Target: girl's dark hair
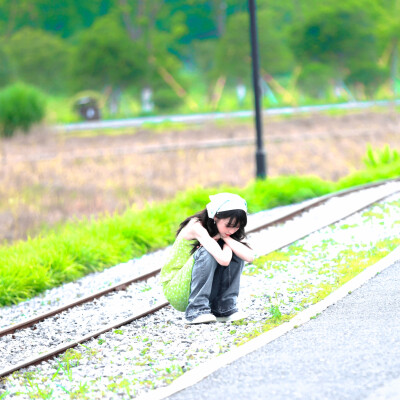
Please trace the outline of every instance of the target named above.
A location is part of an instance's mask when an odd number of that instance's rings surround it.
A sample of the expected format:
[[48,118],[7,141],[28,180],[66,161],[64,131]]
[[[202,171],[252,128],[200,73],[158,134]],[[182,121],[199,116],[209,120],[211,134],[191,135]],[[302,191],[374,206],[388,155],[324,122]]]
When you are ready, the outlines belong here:
[[[247,223],[247,215],[244,210],[234,209],[236,210],[231,210],[219,212],[216,213],[215,217],[218,219],[224,219],[229,218],[228,227],[239,227],[239,229],[233,234],[230,237],[238,241],[241,241],[246,238],[245,229],[244,229]],[[200,221],[202,225],[207,231],[211,237],[215,236],[219,233],[216,225],[214,219],[208,217],[207,209],[205,209],[185,219],[180,225],[176,233],[176,237],[180,233],[183,228],[187,225],[192,218],[196,218]],[[193,240],[193,247],[191,251],[192,255],[196,250],[200,244],[197,240]],[[243,244],[247,245],[246,243]]]

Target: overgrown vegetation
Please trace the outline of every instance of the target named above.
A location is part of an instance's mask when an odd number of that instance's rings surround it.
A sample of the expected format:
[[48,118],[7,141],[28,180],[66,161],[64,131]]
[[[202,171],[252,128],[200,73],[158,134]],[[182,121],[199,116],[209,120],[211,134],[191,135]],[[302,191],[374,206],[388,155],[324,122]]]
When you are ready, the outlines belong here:
[[45,115],[45,100],[44,96],[40,91],[33,87],[22,83],[16,83],[0,91],[0,136],[10,137],[18,128],[28,133],[28,131],[33,124],[41,121]]
[[[18,2],[18,11],[13,0],[5,0],[0,3],[0,86],[19,80],[40,87],[52,96],[63,96],[65,104],[80,91],[95,90],[102,94],[103,116],[121,117],[161,112],[191,112],[234,109],[240,107],[251,107],[251,74],[248,7],[247,0],[174,0],[162,2],[158,0],[117,1],[111,0],[98,2],[65,0],[62,6],[55,6],[52,0]],[[258,0],[257,11],[261,71],[265,106],[309,104],[315,102],[363,100],[369,98],[395,98],[399,92],[397,60],[400,36],[396,17],[399,11],[399,2],[384,0],[350,0],[346,2],[309,0],[305,2],[270,0]],[[63,110],[58,117],[64,122],[74,117]],[[144,93],[151,94],[146,106],[142,99]]]
[[8,305],[22,301],[57,285],[77,279],[89,273],[97,271],[166,246],[172,243],[178,224],[186,217],[203,208],[208,201],[208,196],[217,191],[229,191],[237,193],[246,198],[251,213],[278,206],[297,202],[361,184],[400,176],[400,163],[396,162],[379,168],[371,168],[351,174],[337,182],[325,181],[316,177],[301,177],[293,176],[254,181],[244,188],[221,187],[214,189],[205,189],[199,188],[178,194],[172,201],[150,204],[141,210],[130,207],[124,214],[110,216],[97,220],[85,220],[67,224],[61,228],[46,235],[19,242],[0,248],[0,305]]
[[378,149],[374,150],[370,144],[367,147],[367,153],[363,160],[366,167],[379,167],[390,164],[400,161],[400,154],[397,150],[389,148],[389,145],[385,145],[382,149]]

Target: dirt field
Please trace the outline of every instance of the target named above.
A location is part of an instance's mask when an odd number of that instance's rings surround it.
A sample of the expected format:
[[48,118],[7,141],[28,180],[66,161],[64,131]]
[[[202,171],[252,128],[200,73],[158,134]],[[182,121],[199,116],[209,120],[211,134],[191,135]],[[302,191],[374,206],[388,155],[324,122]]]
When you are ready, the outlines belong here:
[[[196,186],[213,187],[223,184],[244,186],[255,177],[255,144],[234,146],[235,140],[246,139],[254,142],[255,132],[252,122],[228,122],[172,127],[163,131],[146,129],[127,130],[116,135],[103,135],[91,136],[55,133],[48,128],[38,128],[28,136],[19,136],[1,142],[0,191],[0,240],[13,240],[35,235],[43,229],[54,226],[67,220],[122,210],[133,204],[140,207],[150,201],[171,198],[179,191]],[[264,120],[264,143],[267,156],[268,176],[295,174],[314,174],[326,179],[335,180],[363,166],[362,160],[369,142],[376,148],[382,148],[385,143],[398,150],[400,146],[400,114],[388,109],[384,112],[359,112],[346,115],[330,116],[320,114],[287,118],[270,118]],[[232,146],[197,149],[190,145],[218,140],[228,140]],[[154,147],[160,145],[168,146],[172,144],[187,146],[183,149],[156,152]]]

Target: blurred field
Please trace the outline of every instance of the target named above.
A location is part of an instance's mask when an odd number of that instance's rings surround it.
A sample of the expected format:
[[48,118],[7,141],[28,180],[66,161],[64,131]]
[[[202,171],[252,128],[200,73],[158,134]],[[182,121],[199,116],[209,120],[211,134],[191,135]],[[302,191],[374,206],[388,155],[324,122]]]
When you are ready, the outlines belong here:
[[[150,145],[171,144],[187,145],[218,139],[254,138],[255,134],[253,124],[247,120],[202,125],[172,126],[161,129],[145,128],[105,135],[100,130],[97,136],[90,134],[59,134],[46,128],[38,129],[28,136],[18,136],[1,142],[0,197],[0,239],[8,241],[35,235],[64,221],[87,216],[93,216],[120,211],[133,204],[140,207],[148,202],[171,198],[179,191],[196,186],[213,187],[225,184],[242,187],[255,177],[254,145],[199,149],[192,148],[172,151],[141,153],[136,151],[148,149]],[[313,174],[325,179],[335,180],[363,166],[362,160],[369,142],[375,148],[381,148],[386,144],[398,149],[400,141],[400,115],[394,111],[379,112],[363,112],[337,116],[317,115],[286,118],[268,118],[264,124],[265,148],[268,155],[268,176]]]

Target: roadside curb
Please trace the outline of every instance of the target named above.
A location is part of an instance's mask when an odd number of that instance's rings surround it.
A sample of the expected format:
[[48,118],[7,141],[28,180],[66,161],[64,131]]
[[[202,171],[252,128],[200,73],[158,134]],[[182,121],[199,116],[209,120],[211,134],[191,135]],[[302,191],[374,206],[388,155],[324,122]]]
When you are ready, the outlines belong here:
[[329,307],[345,297],[349,294],[363,285],[376,275],[384,270],[400,259],[400,246],[376,263],[367,268],[352,279],[330,294],[324,299],[301,312],[289,321],[253,339],[239,347],[204,363],[183,374],[169,385],[165,387],[159,388],[137,397],[140,400],[162,400],[191,386],[199,382],[219,369],[226,366],[243,357],[257,350],[294,329],[306,323],[313,317],[319,314]]

